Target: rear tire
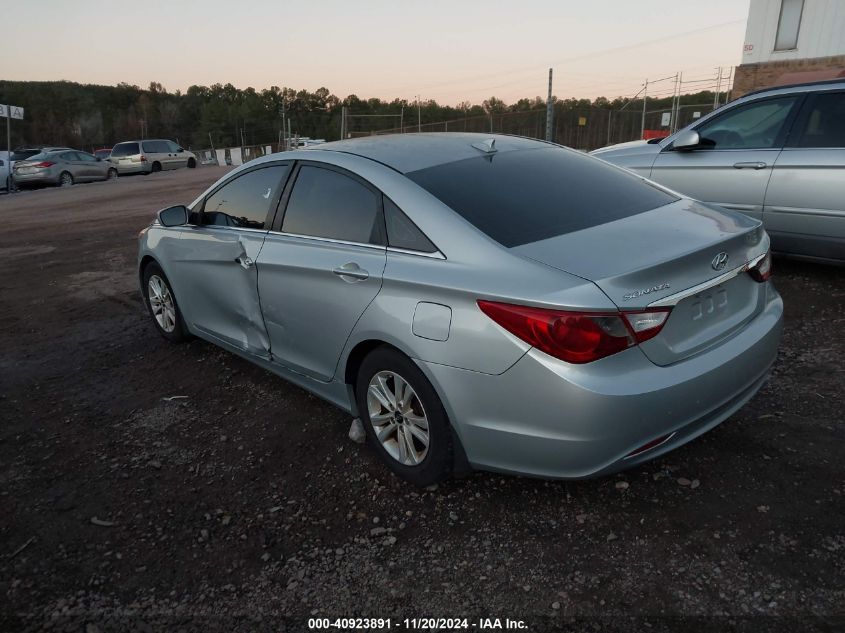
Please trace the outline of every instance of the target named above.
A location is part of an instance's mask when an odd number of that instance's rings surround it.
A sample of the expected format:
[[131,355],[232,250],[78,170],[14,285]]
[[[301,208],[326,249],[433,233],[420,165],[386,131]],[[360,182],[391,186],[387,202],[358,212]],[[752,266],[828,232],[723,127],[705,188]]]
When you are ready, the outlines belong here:
[[119,175],[117,170],[113,168],[109,168],[107,172],[107,178],[108,180],[112,180],[117,179]]
[[154,162],[151,169],[152,173],[160,172],[162,169],[161,164],[158,162]]
[[450,475],[452,468],[452,437],[447,415],[439,397],[420,369],[407,356],[390,347],[380,347],[371,352],[362,362],[356,381],[356,400],[368,441],[388,467],[402,479],[421,487],[437,483]]
[[155,326],[159,333],[170,342],[177,343],[183,342],[189,337],[177,302],[169,281],[160,266],[156,262],[151,262],[143,269],[143,285],[142,292],[145,303]]
[[68,187],[73,185],[74,181],[73,177],[70,173],[65,171],[60,174],[59,179],[59,183],[58,183],[60,187]]

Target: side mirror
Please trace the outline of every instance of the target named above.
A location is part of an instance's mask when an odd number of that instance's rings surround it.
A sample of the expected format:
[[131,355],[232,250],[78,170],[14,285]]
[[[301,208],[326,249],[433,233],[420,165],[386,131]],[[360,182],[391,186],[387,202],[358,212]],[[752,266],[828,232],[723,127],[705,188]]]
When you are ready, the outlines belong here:
[[673,143],[672,150],[688,151],[699,147],[700,143],[700,136],[698,132],[694,130],[688,130],[680,133]]
[[98,162],[102,162],[102,158],[100,157],[96,157],[96,159]]
[[177,205],[160,210],[157,214],[158,219],[161,225],[167,227],[181,226],[187,224],[188,220],[188,209],[183,205]]
[[179,153],[181,153],[185,151],[182,147],[179,147],[177,151]]

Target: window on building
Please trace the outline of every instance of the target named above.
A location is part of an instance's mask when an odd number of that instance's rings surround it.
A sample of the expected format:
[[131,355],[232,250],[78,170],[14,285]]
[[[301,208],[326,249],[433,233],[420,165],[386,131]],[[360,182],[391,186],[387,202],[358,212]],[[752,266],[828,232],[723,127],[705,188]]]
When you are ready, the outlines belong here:
[[804,0],[781,0],[781,7],[778,26],[775,43],[775,51],[779,51],[796,49],[797,45]]

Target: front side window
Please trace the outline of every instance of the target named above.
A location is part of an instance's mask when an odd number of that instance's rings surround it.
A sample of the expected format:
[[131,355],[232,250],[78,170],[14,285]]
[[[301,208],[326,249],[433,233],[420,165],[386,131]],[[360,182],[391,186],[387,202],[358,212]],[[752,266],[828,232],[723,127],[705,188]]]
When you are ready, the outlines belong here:
[[700,136],[700,148],[705,149],[770,149],[782,145],[787,119],[796,102],[796,96],[762,100],[737,107],[723,115],[696,128]]
[[817,94],[810,103],[809,109],[797,146],[808,148],[845,148],[845,92]]
[[275,199],[284,182],[289,165],[274,165],[268,167],[257,169],[236,177],[211,194],[205,201],[200,221],[203,225],[212,225],[259,229],[269,228],[267,224],[267,217],[270,205]]
[[774,49],[775,51],[790,50],[796,49],[797,45],[804,0],[781,0],[781,7]]
[[383,222],[380,211],[379,198],[376,193],[356,180],[338,172],[305,164],[299,171],[284,216],[282,231],[293,234],[328,238],[358,243],[383,244]]
[[165,141],[165,142],[169,149],[168,151],[173,153],[177,153],[180,151],[180,147],[175,143],[171,141]]

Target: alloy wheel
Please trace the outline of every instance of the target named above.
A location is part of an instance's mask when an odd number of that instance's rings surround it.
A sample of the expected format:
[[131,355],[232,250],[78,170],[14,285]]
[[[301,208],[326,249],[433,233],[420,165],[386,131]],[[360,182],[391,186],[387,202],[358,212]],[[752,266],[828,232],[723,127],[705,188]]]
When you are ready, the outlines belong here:
[[148,296],[151,309],[154,317],[159,326],[167,333],[173,332],[176,326],[176,310],[174,301],[172,295],[165,281],[157,275],[153,275],[149,278],[148,285]]
[[424,460],[429,450],[429,428],[428,419],[420,398],[408,382],[395,372],[385,370],[377,372],[370,380],[367,393],[367,404],[370,421],[377,439],[385,450],[394,459],[405,466],[416,466]]

